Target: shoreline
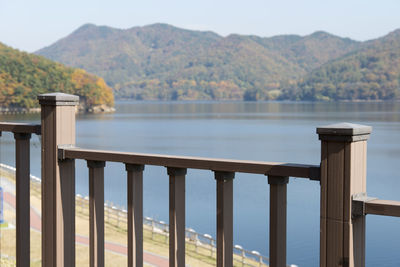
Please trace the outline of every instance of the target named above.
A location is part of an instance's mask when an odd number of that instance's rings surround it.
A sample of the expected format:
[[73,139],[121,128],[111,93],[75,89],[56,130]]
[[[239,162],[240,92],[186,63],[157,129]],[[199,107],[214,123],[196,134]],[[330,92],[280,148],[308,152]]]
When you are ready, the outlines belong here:
[[116,98],[114,102],[141,102],[146,103],[146,102],[150,103],[163,102],[167,103],[174,102],[184,103],[201,102],[209,102],[213,103],[224,102],[229,102],[260,103],[264,103],[268,102],[275,103],[289,103],[287,102],[294,103],[383,103],[400,102],[400,99],[384,100],[363,100],[359,99],[351,100],[341,100],[323,101],[301,100],[292,100],[288,99],[282,100],[257,100],[255,101],[239,99],[217,99],[219,100],[211,99],[199,99],[187,100],[189,99],[181,100],[157,99],[140,99],[140,100],[133,98]]
[[[391,100],[348,100],[326,101],[304,101],[282,100],[264,100],[252,101],[228,99],[218,100],[202,100],[204,99],[193,100],[139,100],[132,98],[120,98],[115,100],[118,102],[126,102],[149,103],[172,103],[170,102],[187,103],[201,102],[208,103],[220,103],[218,102],[227,103],[234,102],[236,103],[240,102],[247,103],[334,103],[332,102],[339,103],[396,103],[400,102],[400,100],[395,99]],[[87,107],[78,106],[76,110],[76,114],[104,114],[117,112],[116,111],[115,107],[111,107],[104,105],[95,105],[97,106]],[[0,115],[7,115],[30,114],[36,114],[41,112],[41,108],[14,108],[0,107]]]
[[[88,108],[80,106],[79,105],[76,109],[76,113],[83,114],[94,114],[109,113],[113,113],[117,110],[113,107],[111,107],[104,105],[97,105],[99,106],[88,107]],[[10,108],[0,107],[0,115],[8,115],[29,114],[36,114],[41,112],[41,108]]]

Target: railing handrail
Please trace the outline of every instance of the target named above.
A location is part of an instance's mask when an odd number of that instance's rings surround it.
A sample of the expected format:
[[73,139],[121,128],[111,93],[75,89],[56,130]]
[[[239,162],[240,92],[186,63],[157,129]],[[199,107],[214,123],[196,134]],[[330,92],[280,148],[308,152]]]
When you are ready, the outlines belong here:
[[400,201],[388,200],[384,200],[373,197],[368,197],[365,195],[354,195],[352,202],[352,216],[355,217],[364,216],[368,214],[385,216],[400,217]]
[[200,169],[225,172],[234,172],[269,175],[276,176],[286,176],[304,178],[308,178],[312,180],[319,180],[320,172],[320,168],[318,165],[298,164],[273,162],[253,161],[197,157],[170,155],[138,153],[87,149],[75,147],[71,147],[59,146],[58,151],[59,159],[78,159],[94,161],[98,161],[119,162],[129,164],[139,164],[179,168]]
[[386,200],[377,199],[369,202],[365,203],[365,207],[366,207],[365,213],[368,214],[380,215],[385,216],[400,217],[400,201]]
[[0,122],[0,132],[4,132],[23,133],[29,133],[34,134],[41,135],[41,124],[22,123],[4,122]]

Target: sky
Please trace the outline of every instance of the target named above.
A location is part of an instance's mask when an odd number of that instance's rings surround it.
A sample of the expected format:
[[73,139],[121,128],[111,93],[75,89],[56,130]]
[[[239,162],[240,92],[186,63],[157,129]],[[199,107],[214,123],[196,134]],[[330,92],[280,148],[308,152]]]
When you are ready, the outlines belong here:
[[245,0],[203,0],[199,1],[189,0],[43,0],[0,0],[0,42],[24,51],[32,52],[49,45],[66,36],[85,23],[90,23],[124,29],[136,26],[142,26],[159,22],[166,23],[185,29],[208,30],[226,36],[232,33],[270,37],[275,35],[290,34],[306,35],[321,30],[343,37],[347,37],[361,41],[368,40],[380,37],[400,27],[400,0]]

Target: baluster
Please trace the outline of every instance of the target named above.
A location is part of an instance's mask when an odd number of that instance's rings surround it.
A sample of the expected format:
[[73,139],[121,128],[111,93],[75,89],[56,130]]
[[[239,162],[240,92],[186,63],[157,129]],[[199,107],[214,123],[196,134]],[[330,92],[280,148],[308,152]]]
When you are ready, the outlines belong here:
[[65,159],[59,161],[60,177],[60,185],[62,189],[61,199],[62,207],[59,207],[58,211],[62,217],[62,220],[64,224],[62,233],[64,241],[64,266],[75,266],[75,160],[71,159]]
[[18,267],[26,266],[30,266],[30,143],[31,133],[14,133],[14,137],[16,142],[16,211],[16,259]]
[[128,217],[128,267],[134,266],[139,267],[143,266],[143,175],[144,165],[126,164],[127,178],[128,191],[127,195]]
[[290,179],[287,177],[273,176],[268,176],[268,182],[270,185],[270,221],[269,240],[270,238],[269,251],[270,260],[269,262],[271,267],[286,267],[286,245],[287,211],[287,184]]
[[90,267],[104,267],[104,173],[105,161],[91,161],[87,160],[87,165],[89,169],[89,213],[90,235]]
[[215,178],[217,182],[217,267],[229,267],[233,266],[233,181],[235,173],[233,172],[223,172],[215,171]]
[[187,169],[181,168],[172,168],[168,167],[167,170],[169,177],[169,266],[180,267],[185,267],[185,176],[187,172]]

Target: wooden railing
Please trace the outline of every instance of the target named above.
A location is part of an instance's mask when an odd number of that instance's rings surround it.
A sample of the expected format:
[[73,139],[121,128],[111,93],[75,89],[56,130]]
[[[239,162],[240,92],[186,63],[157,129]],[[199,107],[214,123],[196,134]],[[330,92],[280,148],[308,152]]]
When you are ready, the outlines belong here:
[[[127,180],[128,234],[128,266],[143,266],[143,174],[145,165],[165,166],[169,177],[169,255],[170,266],[185,266],[185,180],[187,169],[201,169],[213,171],[216,182],[217,207],[216,211],[217,223],[217,266],[233,266],[233,181],[236,172],[261,174],[267,176],[270,187],[270,249],[269,253],[270,267],[286,266],[286,243],[287,185],[290,177],[299,177],[319,181],[321,186],[320,219],[320,266],[365,266],[365,214],[400,216],[400,202],[372,199],[366,196],[366,147],[371,127],[344,123],[316,128],[321,142],[321,166],[281,163],[245,161],[133,153],[93,150],[75,147],[75,107],[78,103],[78,97],[57,93],[38,96],[42,109],[41,131],[42,135],[42,266],[75,266],[75,159],[86,160],[89,171],[90,266],[104,266],[104,169],[107,162],[119,162],[125,165]],[[17,165],[22,180],[29,176],[29,161],[24,153]],[[29,247],[29,242],[17,238],[17,247]],[[17,260],[20,266],[29,266],[23,263],[27,261],[19,254]],[[21,217],[27,214],[23,207],[16,206]],[[5,125],[3,129],[10,129],[11,125]],[[24,129],[21,125],[12,129]],[[25,224],[21,231],[29,229]],[[31,127],[39,133],[36,126]]]
[[2,132],[10,132],[14,133],[15,145],[16,183],[16,250],[17,266],[30,266],[30,216],[29,218],[30,210],[30,143],[31,135],[34,134],[41,135],[41,129],[40,125],[29,124],[25,123],[0,123],[0,137]]
[[[135,263],[128,266],[139,266],[142,261],[143,247],[142,229],[143,221],[142,197],[143,193],[142,178],[145,164],[166,167],[170,178],[169,201],[170,220],[169,224],[170,266],[185,266],[185,177],[187,168],[194,169],[205,169],[213,171],[216,181],[217,203],[217,266],[233,266],[233,180],[236,172],[264,174],[268,176],[268,180],[271,185],[270,248],[270,264],[276,263],[286,265],[286,186],[289,176],[308,178],[318,181],[319,166],[262,162],[242,161],[147,154],[92,150],[63,146],[59,146],[58,153],[60,162],[77,159],[86,160],[89,170],[89,188],[91,240],[93,239],[93,250],[91,250],[91,261],[95,264],[104,264],[104,247],[103,243],[104,227],[104,168],[106,162],[119,162],[125,164],[127,173],[128,195],[128,260],[131,256]],[[74,164],[67,164],[60,172],[72,173],[74,169]]]
[[[216,250],[215,246],[216,241],[211,235],[199,233],[190,228],[186,228],[186,245],[191,244],[191,250],[198,255],[202,255],[214,258]],[[127,231],[128,219],[128,211],[123,207],[110,202],[106,201],[104,206],[105,220],[104,218],[105,224],[111,225],[123,230]],[[234,245],[234,252],[235,254],[233,258],[236,263],[242,266],[262,266],[269,263],[269,259],[261,254],[257,251],[252,251],[248,250],[238,245]],[[169,224],[163,221],[159,221],[149,217],[143,217],[144,233],[144,237],[146,230],[150,232],[149,238],[153,241],[168,244],[169,236]],[[81,214],[89,214],[89,196],[83,196],[77,193],[76,198],[76,215]],[[2,178],[6,178],[15,183],[16,168],[2,163],[0,163],[0,173]],[[30,177],[30,190],[33,194],[40,195],[41,193],[41,179],[38,177],[31,174]],[[13,260],[16,258],[11,256]]]

